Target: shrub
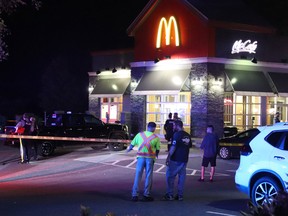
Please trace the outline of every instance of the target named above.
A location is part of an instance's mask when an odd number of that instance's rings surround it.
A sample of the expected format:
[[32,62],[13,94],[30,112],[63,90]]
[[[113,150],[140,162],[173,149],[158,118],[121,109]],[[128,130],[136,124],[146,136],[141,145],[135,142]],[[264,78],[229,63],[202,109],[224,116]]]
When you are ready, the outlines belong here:
[[252,201],[249,201],[248,205],[249,211],[248,213],[246,212],[241,211],[241,214],[245,216],[287,216],[288,208],[288,193],[283,191],[280,191],[276,197],[270,202],[265,204],[262,206],[257,206],[252,203]]

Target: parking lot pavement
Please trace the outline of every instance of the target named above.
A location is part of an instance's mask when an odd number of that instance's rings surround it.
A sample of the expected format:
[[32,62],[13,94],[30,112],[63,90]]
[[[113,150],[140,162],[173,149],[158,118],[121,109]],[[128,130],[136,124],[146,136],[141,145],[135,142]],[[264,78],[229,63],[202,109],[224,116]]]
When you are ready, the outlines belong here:
[[1,161],[8,160],[10,158],[16,157],[20,157],[19,147],[12,146],[6,145],[5,145],[3,140],[0,140],[0,145],[1,159],[0,159]]

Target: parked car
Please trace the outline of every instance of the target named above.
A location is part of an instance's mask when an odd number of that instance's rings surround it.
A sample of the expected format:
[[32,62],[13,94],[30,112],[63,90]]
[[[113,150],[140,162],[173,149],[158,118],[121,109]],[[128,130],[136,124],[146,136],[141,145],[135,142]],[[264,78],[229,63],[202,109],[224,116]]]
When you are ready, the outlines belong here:
[[269,126],[257,127],[260,133],[252,139],[248,145],[244,145],[241,150],[240,163],[235,175],[235,179],[236,187],[241,191],[247,194],[255,205],[263,205],[270,202],[275,198],[279,191],[284,191],[288,192],[288,123],[280,123]]
[[228,126],[224,127],[223,133],[224,137],[229,137],[237,134],[238,132],[238,131],[237,127],[231,126]]
[[249,129],[245,131],[239,133],[235,135],[229,137],[221,138],[219,141],[218,151],[218,155],[223,159],[228,159],[237,157],[238,159],[240,156],[240,151],[243,145],[247,144],[250,140],[254,138],[259,132],[260,131],[256,128],[252,128],[254,129]]
[[[8,120],[6,123],[5,127],[4,125],[4,134],[10,135],[14,135],[15,133],[16,127],[15,129],[16,124],[17,124],[15,120]],[[11,138],[4,138],[4,141],[5,145],[19,146],[20,142],[19,144],[19,139]]]
[[[124,124],[116,123],[105,123],[96,117],[90,114],[80,113],[54,113],[47,116],[46,123],[44,126],[40,127],[39,136],[50,136],[65,137],[92,138],[113,139],[129,140],[128,126]],[[57,147],[71,146],[82,145],[91,146],[92,148],[107,147],[111,150],[115,151],[119,151],[124,149],[127,147],[127,143],[119,142],[108,143],[100,142],[96,143],[79,141],[59,141],[50,139],[52,140],[39,140],[39,146],[41,146],[41,151],[43,156],[48,156],[52,154]]]

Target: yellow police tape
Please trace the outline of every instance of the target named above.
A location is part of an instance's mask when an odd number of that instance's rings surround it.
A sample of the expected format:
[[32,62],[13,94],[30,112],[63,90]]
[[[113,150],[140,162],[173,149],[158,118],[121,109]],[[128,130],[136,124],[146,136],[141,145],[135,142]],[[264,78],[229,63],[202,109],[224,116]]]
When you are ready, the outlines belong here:
[[104,143],[109,142],[116,143],[114,142],[121,143],[130,143],[131,141],[132,140],[116,139],[109,139],[95,138],[91,138],[73,137],[66,137],[48,136],[40,136],[22,135],[14,135],[0,134],[0,138],[5,138],[20,139],[24,139],[43,140],[48,140],[67,141],[74,141],[93,142],[104,142]]

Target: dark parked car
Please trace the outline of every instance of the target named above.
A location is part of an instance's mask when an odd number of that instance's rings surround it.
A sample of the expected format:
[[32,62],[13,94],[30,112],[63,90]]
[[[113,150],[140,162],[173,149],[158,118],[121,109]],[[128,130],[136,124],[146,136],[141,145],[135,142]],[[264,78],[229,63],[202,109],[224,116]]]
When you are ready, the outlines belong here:
[[223,130],[224,134],[224,137],[229,137],[237,134],[238,132],[238,131],[237,127],[230,126],[226,126],[225,128],[224,126],[224,132]]
[[240,151],[243,145],[247,144],[260,132],[257,128],[253,128],[239,133],[235,135],[228,137],[221,138],[219,141],[218,154],[222,159],[228,159],[236,157],[239,158],[240,156]]
[[[17,124],[15,120],[9,120],[6,123],[5,127],[4,125],[4,132],[2,133],[9,135],[15,135],[15,131],[16,127],[15,129],[16,124]],[[11,138],[5,138],[3,139],[5,144],[6,145],[19,146],[19,139]]]
[[[90,114],[78,113],[77,114],[63,113],[55,114],[55,113],[48,116],[46,120],[46,125],[41,127],[39,131],[39,136],[48,136],[65,137],[88,138],[116,139],[121,140],[129,140],[128,126],[124,124],[116,123],[105,123],[96,117]],[[110,143],[98,142],[98,143],[78,141],[59,141],[50,139],[52,140],[39,140],[39,145],[41,148],[42,155],[47,156],[52,154],[57,147],[71,146],[82,145],[90,146],[93,148],[106,147],[108,146],[110,150],[117,151],[122,150],[127,147],[127,144],[120,142]]]

